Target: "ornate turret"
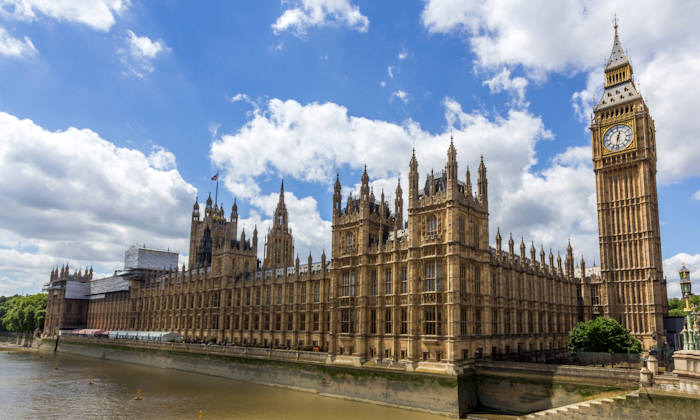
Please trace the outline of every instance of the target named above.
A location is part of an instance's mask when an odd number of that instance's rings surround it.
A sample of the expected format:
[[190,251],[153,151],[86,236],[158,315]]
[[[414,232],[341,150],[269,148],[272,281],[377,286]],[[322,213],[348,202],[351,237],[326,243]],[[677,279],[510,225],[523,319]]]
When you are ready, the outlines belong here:
[[418,167],[418,163],[415,154],[415,149],[413,149],[412,156],[409,165],[409,208],[413,208],[416,206],[418,197],[418,188],[419,180]]
[[465,183],[466,195],[470,197],[470,199],[473,195],[472,186],[470,176],[470,171],[468,166],[467,165],[466,174],[466,179]]
[[288,214],[284,199],[284,183],[282,179],[280,189],[280,194],[274,216],[273,225],[268,234],[265,241],[263,267],[265,269],[291,266],[294,257],[293,240],[291,229],[288,222]]
[[403,212],[403,194],[400,183],[400,177],[397,183],[397,187],[395,193],[395,207],[394,211],[395,215],[395,228],[399,229],[403,228],[403,218],[402,220]]
[[450,141],[450,145],[448,149],[447,156],[446,173],[448,184],[448,189],[450,185],[456,186],[457,182],[458,174],[457,176],[458,167],[456,155],[457,153],[454,145],[452,135]]
[[337,172],[336,179],[334,186],[333,205],[333,214],[337,216],[341,213],[341,203],[342,199],[341,192],[341,185],[339,179],[339,175]]
[[510,258],[513,259],[514,257],[514,241],[512,236],[512,232],[511,231],[508,243]]
[[497,230],[496,241],[498,254],[500,257],[502,250],[502,240],[500,232],[500,227],[498,227]]
[[478,198],[481,203],[488,206],[488,199],[486,169],[482,155],[479,167],[478,190]]
[[368,176],[366,164],[365,164],[361,180],[360,197],[361,202],[369,202],[370,198],[369,196],[370,192],[369,183],[369,176]]

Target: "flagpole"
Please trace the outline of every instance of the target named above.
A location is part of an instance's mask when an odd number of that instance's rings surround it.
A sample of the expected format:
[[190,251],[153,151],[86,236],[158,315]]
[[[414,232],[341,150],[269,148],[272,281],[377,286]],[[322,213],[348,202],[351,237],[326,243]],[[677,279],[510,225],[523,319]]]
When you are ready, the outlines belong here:
[[217,170],[216,177],[216,184],[215,199],[215,203],[218,203],[218,191],[219,179],[218,177],[219,173]]

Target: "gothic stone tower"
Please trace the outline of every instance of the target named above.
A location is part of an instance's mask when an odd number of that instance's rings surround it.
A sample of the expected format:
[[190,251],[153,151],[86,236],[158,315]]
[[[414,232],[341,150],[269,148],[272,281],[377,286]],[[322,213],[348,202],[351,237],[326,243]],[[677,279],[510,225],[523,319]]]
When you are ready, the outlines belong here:
[[643,342],[645,349],[664,341],[663,315],[667,312],[666,282],[663,278],[656,181],[656,151],[654,122],[644,101],[633,80],[633,70],[629,60],[621,46],[615,22],[615,37],[611,55],[605,68],[605,89],[601,99],[594,109],[594,116],[591,124],[593,163],[596,179],[600,255],[603,284],[602,296],[603,314],[618,320]]
[[273,225],[268,234],[265,245],[265,253],[263,263],[263,269],[283,267],[289,267],[294,265],[294,252],[293,239],[291,229],[288,225],[288,214],[284,200],[284,184],[282,180],[279,199],[274,215]]

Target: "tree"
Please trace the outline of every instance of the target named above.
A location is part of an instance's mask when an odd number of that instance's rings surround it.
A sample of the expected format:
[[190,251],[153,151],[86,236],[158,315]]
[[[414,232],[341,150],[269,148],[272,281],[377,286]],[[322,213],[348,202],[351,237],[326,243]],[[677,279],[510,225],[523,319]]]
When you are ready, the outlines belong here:
[[[686,305],[684,299],[676,298],[671,298],[668,300],[669,316],[686,316],[684,309]],[[700,296],[695,295],[690,297],[690,303],[691,307],[694,305],[700,307]]]
[[569,338],[568,347],[571,352],[597,352],[620,353],[641,353],[641,344],[638,339],[631,335],[629,330],[625,328],[615,320],[607,317],[599,317],[587,322],[579,322],[569,334]]
[[39,293],[34,295],[24,296],[15,296],[10,298],[0,305],[0,323],[5,330],[13,332],[32,332],[36,329],[42,329],[45,316],[47,301],[47,295]]

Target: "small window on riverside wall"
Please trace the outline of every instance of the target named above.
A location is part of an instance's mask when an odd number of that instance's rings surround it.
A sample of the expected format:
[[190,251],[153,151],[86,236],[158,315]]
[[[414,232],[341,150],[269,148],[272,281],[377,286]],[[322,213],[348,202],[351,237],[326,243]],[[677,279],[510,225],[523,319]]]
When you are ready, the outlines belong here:
[[377,274],[376,270],[373,270],[370,275],[370,295],[375,296],[377,295]]
[[319,331],[319,318],[320,316],[318,312],[317,312],[313,314],[313,331]]
[[269,314],[265,314],[264,317],[264,330],[266,330],[266,331],[270,329],[270,316]]
[[463,216],[460,216],[458,222],[458,231],[459,241],[461,244],[465,244],[466,240],[465,220]]
[[465,308],[461,308],[460,311],[460,335],[462,336],[466,336],[467,334],[467,312]]
[[430,215],[429,217],[428,215],[427,228],[427,234],[429,235],[433,235],[437,233],[437,217],[434,215]]
[[401,359],[406,359],[406,351],[407,350],[403,349],[401,350],[400,351],[400,355]]
[[385,352],[385,358],[388,359],[391,357],[391,351],[390,349],[386,349]]
[[429,352],[424,352],[422,353],[423,361],[427,361],[429,357]]
[[290,284],[289,286],[288,284],[288,304],[293,304],[294,302],[294,284]]
[[475,331],[475,335],[480,335],[482,334],[481,321],[481,310],[476,309],[475,314],[474,323]]
[[277,305],[282,304],[283,295],[282,286],[280,285],[278,285],[276,289],[276,303],[279,304]]
[[300,293],[300,302],[301,304],[305,304],[306,302],[306,284],[304,283],[301,284]]
[[390,309],[386,309],[385,312],[385,334],[391,334],[392,332],[392,313]]
[[424,313],[425,324],[424,333],[427,335],[435,335],[437,330],[436,325],[437,318],[436,317],[436,307],[430,306],[425,308]]
[[316,303],[320,302],[320,281],[316,281],[315,283],[314,281],[314,288],[313,292],[314,294],[314,302]]
[[300,330],[301,331],[306,331],[306,314],[302,313],[303,314],[299,314]]
[[463,349],[462,352],[462,360],[466,361],[467,359],[468,361],[468,349]]
[[276,314],[275,319],[275,330],[280,331],[281,329],[281,314]]
[[250,326],[250,320],[249,315],[244,315],[243,328],[241,329],[248,330],[249,330]]
[[293,314],[289,314],[287,317],[287,331],[293,331]]
[[370,334],[375,334],[376,332],[376,311],[377,310],[373,309],[371,310],[370,311]]

